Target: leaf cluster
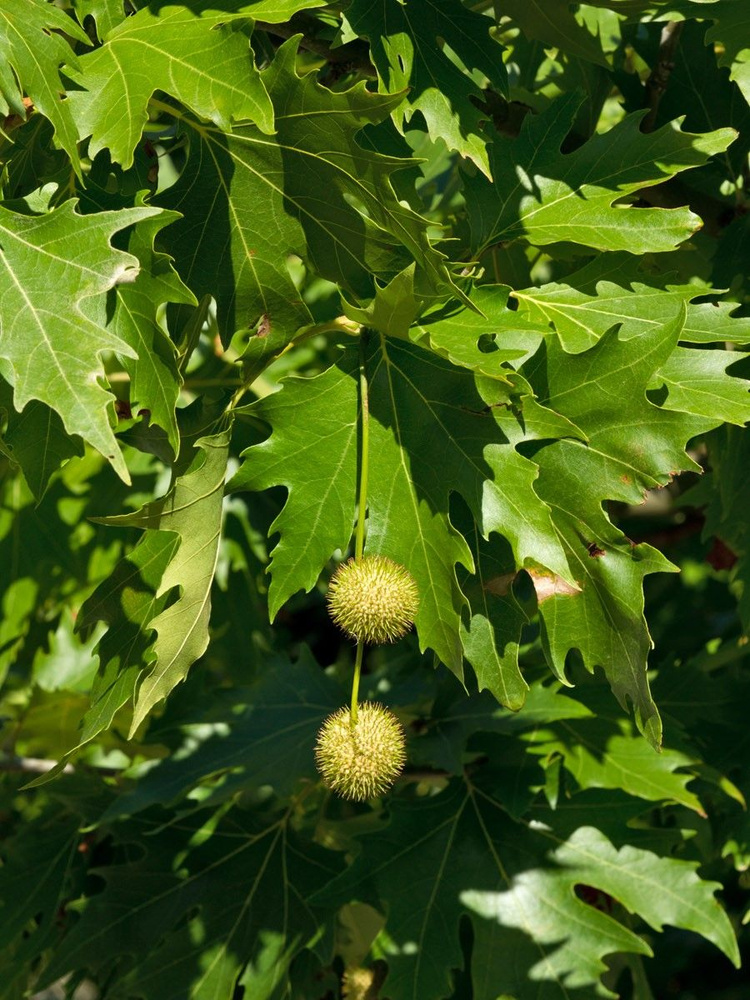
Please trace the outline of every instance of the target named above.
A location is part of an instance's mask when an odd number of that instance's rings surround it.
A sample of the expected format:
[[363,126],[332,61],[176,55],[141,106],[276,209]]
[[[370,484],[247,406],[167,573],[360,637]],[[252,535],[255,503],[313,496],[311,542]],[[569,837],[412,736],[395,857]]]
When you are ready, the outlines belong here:
[[[733,1000],[741,995],[750,837],[746,723],[750,569],[749,421],[750,267],[750,20],[746,0],[529,0],[324,3],[308,0],[0,0],[0,1000],[20,1000],[50,988],[72,998],[258,1000],[586,1000],[597,997]],[[361,698],[387,704],[407,733],[407,765],[391,793],[364,803],[338,800],[319,780],[312,751],[322,721],[348,702],[354,650],[328,619],[324,591],[350,554],[358,508],[366,518],[366,553],[405,566],[420,591],[413,635],[365,655]]]

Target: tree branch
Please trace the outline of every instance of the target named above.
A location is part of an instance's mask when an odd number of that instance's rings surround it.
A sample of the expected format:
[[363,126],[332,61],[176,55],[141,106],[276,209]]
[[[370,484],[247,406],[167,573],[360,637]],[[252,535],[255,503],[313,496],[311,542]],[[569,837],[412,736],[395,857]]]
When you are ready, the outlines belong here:
[[670,75],[674,67],[674,59],[681,34],[684,26],[684,22],[669,21],[662,29],[657,63],[654,67],[646,83],[646,88],[648,96],[648,112],[641,125],[641,131],[646,132],[653,131],[656,121],[660,102],[666,90]]

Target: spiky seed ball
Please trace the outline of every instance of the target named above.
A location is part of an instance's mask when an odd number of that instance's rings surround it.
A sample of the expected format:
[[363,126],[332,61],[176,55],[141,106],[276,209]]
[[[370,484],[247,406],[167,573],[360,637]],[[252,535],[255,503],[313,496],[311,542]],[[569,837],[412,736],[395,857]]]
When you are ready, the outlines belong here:
[[351,559],[339,567],[330,582],[327,599],[330,614],[334,622],[348,635],[356,640],[371,644],[393,642],[403,637],[412,627],[419,605],[418,587],[410,572],[403,566],[383,556],[367,555],[358,560]]
[[353,725],[349,706],[344,706],[326,719],[318,734],[315,750],[316,765],[326,785],[345,798],[364,801],[382,794],[391,786],[400,773],[406,761],[405,736],[403,728],[395,715],[379,703],[366,702],[358,705],[357,720]]
[[348,1000],[377,1000],[377,976],[373,969],[360,967],[354,968],[349,967],[345,970],[342,977],[342,996]]

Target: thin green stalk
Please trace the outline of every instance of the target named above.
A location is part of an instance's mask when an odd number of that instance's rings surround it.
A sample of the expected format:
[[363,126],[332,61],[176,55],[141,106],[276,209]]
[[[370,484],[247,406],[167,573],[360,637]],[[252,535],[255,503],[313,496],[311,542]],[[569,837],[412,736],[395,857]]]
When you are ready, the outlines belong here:
[[[361,447],[358,501],[358,516],[355,541],[355,559],[362,559],[364,548],[366,521],[369,465],[369,398],[365,356],[366,352],[366,329],[360,334],[360,362],[359,366],[360,384]],[[358,713],[358,694],[364,650],[364,645],[360,640],[357,645],[351,699],[350,720],[352,725],[356,725]]]
[[359,687],[364,650],[364,644],[359,640],[356,649],[356,654],[351,696],[350,719],[352,726],[356,724],[358,712],[358,697]]
[[362,558],[364,548],[369,468],[369,394],[365,360],[366,342],[366,333],[363,329],[360,339],[360,363],[359,367],[360,379],[361,440],[361,450],[360,473],[358,504],[358,516],[355,545],[355,558],[358,560]]

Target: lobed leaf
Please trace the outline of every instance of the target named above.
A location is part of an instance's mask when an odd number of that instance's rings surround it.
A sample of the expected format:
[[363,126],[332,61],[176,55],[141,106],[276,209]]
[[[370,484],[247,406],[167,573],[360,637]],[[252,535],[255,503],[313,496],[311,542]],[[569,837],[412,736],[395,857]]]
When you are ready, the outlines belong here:
[[70,92],[69,99],[81,138],[91,137],[88,154],[92,157],[105,148],[126,169],[133,164],[133,152],[148,120],[147,105],[155,91],[162,91],[176,98],[197,114],[228,130],[234,120],[252,120],[266,135],[274,132],[273,108],[262,79],[254,65],[248,37],[238,20],[248,22],[244,3],[237,12],[217,10],[209,0],[187,6],[167,0],[149,4],[108,31],[103,45],[79,60],[80,71],[72,74],[84,89]]
[[521,238],[538,247],[565,241],[601,250],[624,250],[632,254],[670,251],[700,227],[702,221],[688,209],[636,208],[615,202],[634,191],[661,183],[682,171],[702,165],[712,155],[727,148],[737,134],[731,129],[721,129],[700,136],[681,132],[676,122],[649,134],[639,131],[643,114],[629,115],[605,134],[595,135],[572,152],[561,152],[581,102],[580,96],[570,92],[557,99],[542,114],[525,116],[520,136],[514,140],[497,137],[491,145],[490,163],[494,184],[479,176],[466,178],[467,202],[473,245],[477,248]]
[[577,647],[589,669],[602,666],[619,701],[632,700],[639,728],[657,746],[662,730],[646,677],[646,659],[651,643],[643,614],[642,579],[647,574],[672,568],[662,554],[646,545],[633,545],[612,525],[601,507],[605,499],[639,504],[645,490],[665,485],[677,471],[695,467],[684,451],[688,439],[717,421],[661,409],[646,398],[646,389],[654,375],[669,358],[683,329],[685,306],[676,320],[631,340],[621,341],[613,330],[582,355],[567,355],[550,340],[523,370],[544,404],[575,421],[587,435],[587,444],[570,438],[551,443],[534,457],[539,467],[538,495],[548,502],[579,589],[577,593],[553,587],[540,593],[540,612],[548,660],[562,679],[569,650]]
[[164,698],[186,675],[193,662],[205,652],[209,639],[210,596],[218,555],[221,525],[223,489],[227,463],[229,430],[197,439],[195,446],[200,449],[184,473],[178,476],[169,492],[160,499],[131,514],[99,519],[103,523],[118,526],[132,526],[151,531],[176,533],[180,544],[165,569],[156,594],[158,598],[179,587],[178,598],[147,623],[157,633],[153,648],[154,663],[149,673],[141,681],[137,692],[131,728],[131,736],[156,704]]
[[[266,990],[254,993],[258,1000],[270,1000],[276,987],[285,985],[290,960],[303,947],[313,944],[319,935],[318,914],[309,902],[314,892],[341,870],[340,857],[316,845],[301,841],[292,828],[289,814],[262,816],[251,811],[233,810],[227,817],[215,816],[208,830],[201,819],[186,819],[176,829],[149,818],[118,828],[118,839],[126,846],[140,842],[143,846],[121,862],[98,869],[106,888],[85,900],[82,916],[66,939],[67,947],[44,969],[45,984],[82,965],[95,971],[116,966],[118,989],[146,998],[180,997],[201,1000],[231,995],[241,975],[259,967],[267,970]],[[177,869],[173,864],[176,846],[182,858]]]
[[391,185],[391,174],[411,161],[367,151],[355,141],[358,132],[366,125],[384,120],[399,98],[372,94],[362,84],[338,94],[319,86],[311,76],[299,78],[295,68],[298,39],[283,44],[263,78],[275,103],[276,137],[269,139],[252,126],[239,127],[230,135],[194,123],[185,125],[191,135],[188,163],[178,183],[160,198],[160,203],[184,212],[185,219],[166,230],[164,241],[183,278],[197,295],[213,294],[217,301],[219,325],[227,340],[237,329],[255,329],[278,353],[300,328],[309,324],[311,316],[286,268],[290,254],[299,254],[319,275],[338,282],[344,292],[367,298],[373,291],[373,276],[390,279],[415,259],[431,294],[458,294],[442,255],[430,246],[426,222],[398,201]]
[[133,349],[113,333],[87,317],[84,311],[86,300],[124,282],[134,281],[138,272],[138,260],[130,254],[113,249],[109,241],[114,232],[159,214],[159,209],[143,207],[83,216],[75,212],[75,202],[69,201],[45,215],[22,215],[0,206],[0,361],[4,360],[3,373],[14,388],[14,406],[21,412],[30,400],[38,400],[58,412],[69,435],[77,435],[102,453],[126,482],[130,479],[107,416],[114,398],[98,383],[102,373],[100,357],[106,350],[133,357]]
[[706,290],[698,286],[667,283],[653,287],[633,264],[633,257],[619,252],[602,256],[567,277],[565,282],[552,282],[529,288],[514,290],[509,294],[519,302],[519,312],[529,323],[554,327],[564,349],[570,353],[579,353],[593,346],[615,324],[619,325],[619,336],[623,339],[639,336],[669,321],[683,301],[687,306],[685,325],[681,333],[681,341],[695,344],[729,341],[739,344],[750,343],[750,321],[745,317],[733,317],[738,305],[732,302],[692,302],[705,294]]
[[117,301],[109,328],[132,349],[134,357],[122,357],[123,368],[130,376],[129,402],[133,411],[147,411],[148,421],[164,429],[174,456],[179,453],[179,432],[177,423],[176,408],[182,382],[177,365],[177,352],[161,317],[166,303],[197,304],[194,295],[181,281],[173,269],[170,258],[154,249],[154,242],[161,230],[179,217],[176,213],[163,212],[142,224],[132,234],[127,247],[139,262],[140,270],[135,282],[117,288]]
[[273,431],[267,440],[243,452],[244,463],[227,486],[229,490],[261,490],[276,485],[285,486],[288,492],[287,501],[268,531],[280,535],[268,568],[272,578],[269,588],[269,617],[273,620],[284,603],[299,589],[310,590],[315,584],[323,567],[336,550],[346,550],[351,536],[357,495],[358,400],[356,359],[349,352],[338,365],[311,379],[288,378],[281,391],[237,412],[255,415],[269,424]]
[[378,71],[382,91],[391,94],[406,94],[391,114],[402,133],[415,115],[422,114],[432,140],[442,140],[449,148],[470,159],[489,176],[486,131],[488,115],[479,109],[483,92],[446,50],[446,44],[469,71],[478,69],[501,94],[507,93],[507,72],[502,59],[503,48],[490,35],[493,20],[451,0],[412,0],[407,4],[392,5],[385,0],[375,4],[365,0],[354,0],[345,13],[347,21],[355,32],[369,40],[372,58]]
[[591,827],[582,827],[562,842],[548,829],[533,829],[508,819],[495,795],[456,780],[440,795],[394,804],[390,825],[377,836],[366,837],[356,862],[314,898],[340,904],[355,898],[388,909],[384,947],[390,965],[386,988],[393,1000],[441,1000],[451,989],[451,970],[462,966],[458,929],[461,914],[470,914],[474,931],[474,964],[471,972],[476,996],[489,1000],[506,994],[522,1000],[596,996],[607,955],[616,952],[650,954],[648,944],[614,917],[585,903],[574,890],[579,883],[604,891],[657,930],[667,923],[700,931],[736,963],[739,954],[730,922],[713,895],[718,884],[700,881],[693,865],[627,845],[618,852],[603,834]]
[[61,64],[74,69],[79,61],[65,36],[89,46],[89,38],[77,23],[63,11],[44,0],[1,0],[0,5],[0,115],[4,116],[12,112],[26,119],[29,103],[48,118],[53,126],[57,141],[69,156],[75,170],[80,173],[80,163],[77,145],[78,135],[69,100],[62,97],[65,87],[60,75]]

